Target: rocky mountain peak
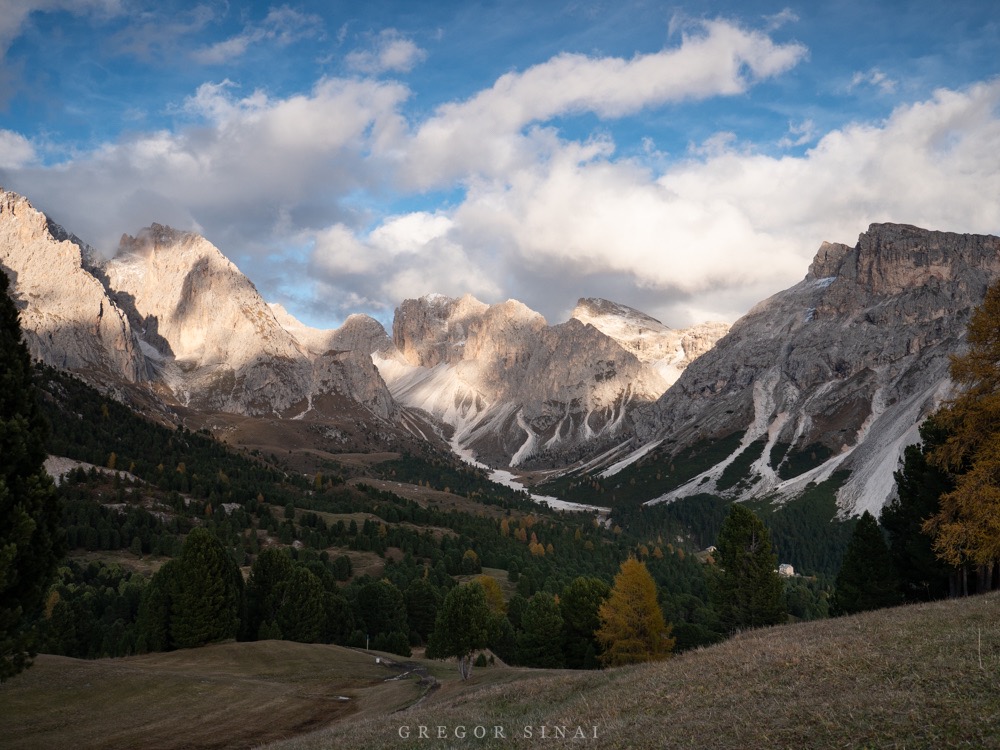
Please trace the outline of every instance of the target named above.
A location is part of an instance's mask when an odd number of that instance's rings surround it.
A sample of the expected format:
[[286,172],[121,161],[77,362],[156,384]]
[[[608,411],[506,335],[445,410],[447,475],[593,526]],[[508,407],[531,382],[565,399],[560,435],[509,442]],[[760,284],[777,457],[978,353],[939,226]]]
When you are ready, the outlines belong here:
[[294,340],[279,324],[249,279],[211,243],[199,235],[154,224],[134,236],[124,235],[117,255],[102,267],[119,303],[129,314],[136,329],[151,334],[147,339],[161,354],[192,363],[221,363],[236,368],[263,354],[289,358],[300,356]]
[[613,439],[623,428],[625,415],[638,404],[651,402],[667,387],[662,378],[611,337],[577,319],[549,327],[543,316],[515,299],[489,306],[470,296],[454,299],[437,295],[404,301],[397,309],[393,325],[393,340],[401,353],[396,361],[382,355],[375,359],[393,395],[404,404],[432,414],[456,429],[452,444],[460,451],[471,451],[489,463],[519,465],[574,453],[592,441]]
[[305,325],[288,312],[280,303],[270,303],[269,307],[280,325],[293,336],[302,347],[313,355],[320,355],[332,351],[357,351],[367,355],[391,352],[389,356],[396,355],[395,348],[385,329],[380,322],[365,314],[351,314],[338,329],[319,329]]
[[119,252],[147,252],[160,248],[172,247],[178,245],[185,240],[195,240],[200,236],[190,231],[178,230],[172,227],[152,222],[150,226],[139,230],[135,236],[123,234],[119,243]]
[[331,342],[336,349],[361,351],[369,355],[377,352],[382,353],[396,350],[387,332],[381,323],[368,315],[360,314],[351,314],[340,327],[334,331]]
[[[649,330],[669,330],[669,328],[656,319],[634,308],[601,298],[580,298],[571,314],[572,318],[591,324],[600,319],[615,318],[625,321],[629,321],[637,326],[641,326]],[[600,325],[594,326],[600,329]]]
[[495,305],[488,305],[468,294],[458,299],[437,295],[427,295],[418,299],[406,299],[396,310],[393,323],[393,341],[405,360],[413,366],[434,367],[442,363],[455,363],[472,357],[483,356],[498,342],[524,335],[545,325],[544,317],[517,301],[511,300]]
[[839,276],[841,263],[852,248],[847,245],[839,243],[832,243],[824,241],[821,245],[809,267],[806,280],[814,280]]
[[967,270],[987,271],[997,268],[1000,241],[995,237],[924,230],[914,226],[899,224],[873,224],[868,231],[860,236],[857,248],[857,277],[860,283],[867,285],[874,294],[891,296],[929,284],[946,283]]
[[148,377],[145,361],[127,317],[109,296],[102,283],[85,268],[86,245],[51,221],[25,198],[13,192],[0,190],[0,264],[11,279],[11,293],[19,309],[25,338],[32,356],[56,366],[94,374],[99,382],[125,381],[133,384]]
[[729,329],[728,324],[718,322],[702,323],[687,329],[676,330],[670,328],[651,316],[626,305],[598,298],[581,298],[573,312],[572,319],[591,325],[633,354],[643,363],[652,366],[668,386],[674,383],[690,362],[711,348]]
[[947,391],[949,355],[962,349],[966,322],[991,282],[1000,277],[1000,237],[930,231],[903,224],[872,224],[855,246],[823,243],[804,281],[756,305],[717,346],[690,366],[638,428],[640,434],[671,441],[675,451],[707,439],[742,436],[733,456],[671,495],[712,490],[726,464],[740,456],[751,468],[750,495],[793,494],[811,481],[823,481],[840,469],[851,472],[838,497],[845,512],[878,511],[892,490],[892,475],[904,447],[918,438],[916,426]]

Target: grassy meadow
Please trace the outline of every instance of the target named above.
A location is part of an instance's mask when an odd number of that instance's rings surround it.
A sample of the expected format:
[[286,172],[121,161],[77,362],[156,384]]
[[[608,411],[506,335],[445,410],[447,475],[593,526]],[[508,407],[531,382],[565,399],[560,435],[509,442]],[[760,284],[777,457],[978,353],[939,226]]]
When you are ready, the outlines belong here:
[[[849,617],[749,631],[716,646],[689,652],[665,662],[598,672],[517,669],[503,666],[480,668],[462,685],[452,664],[413,658],[392,666],[376,664],[374,655],[333,646],[279,642],[235,643],[147,656],[86,661],[42,655],[30,671],[0,686],[5,748],[266,748],[270,750],[315,750],[437,747],[516,748],[524,747],[677,748],[979,748],[1000,747],[1000,596],[995,595],[909,606]],[[420,739],[420,725],[433,737],[444,726],[447,739]],[[477,725],[488,729],[484,739],[473,736]],[[400,738],[400,727],[410,727],[410,739]],[[429,691],[427,676],[437,679],[438,687]],[[587,739],[572,739],[579,726]]]

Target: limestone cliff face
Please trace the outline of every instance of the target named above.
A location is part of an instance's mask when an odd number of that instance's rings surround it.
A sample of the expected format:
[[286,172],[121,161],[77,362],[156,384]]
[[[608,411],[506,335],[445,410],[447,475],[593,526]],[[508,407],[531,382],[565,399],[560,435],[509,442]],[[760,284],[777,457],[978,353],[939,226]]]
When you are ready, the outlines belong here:
[[375,417],[390,421],[398,417],[398,408],[370,358],[372,351],[393,348],[386,333],[375,320],[354,315],[340,330],[308,333],[296,320],[303,341],[284,328],[251,282],[216,247],[200,236],[155,224],[133,236],[124,235],[116,257],[104,261],[80,240],[48,220],[20,195],[0,190],[0,263],[13,281],[12,294],[21,312],[22,325],[31,354],[54,366],[82,373],[97,385],[113,389],[124,383],[199,411],[319,419],[342,397],[358,404]]
[[101,283],[85,269],[85,245],[50,221],[23,197],[0,189],[0,264],[12,281],[12,294],[19,309],[25,339],[32,356],[58,367],[91,373],[97,381],[123,380],[130,383],[142,382],[147,376],[146,363],[127,316],[112,300]]
[[293,336],[298,344],[313,355],[319,355],[329,351],[362,351],[368,354],[379,352],[395,351],[394,344],[381,323],[367,315],[353,313],[338,329],[319,329],[307,326],[299,321],[279,304],[273,303],[268,305],[280,325]]
[[396,311],[392,336],[400,356],[378,355],[375,360],[393,395],[402,403],[428,412],[455,428],[453,447],[460,451],[468,451],[495,465],[516,465],[563,460],[578,453],[582,447],[612,437],[621,431],[625,416],[636,404],[652,402],[667,387],[661,376],[594,327],[576,320],[550,327],[541,315],[515,300],[489,306],[467,295],[459,300],[433,295],[405,301]]
[[668,385],[672,385],[691,362],[712,348],[718,340],[728,332],[729,325],[722,322],[707,322],[685,329],[672,329],[646,314],[625,305],[598,298],[581,298],[572,314],[572,318],[593,326],[631,352],[643,363],[651,365],[661,375]]
[[[301,341],[280,323],[273,309],[266,304],[250,280],[212,244],[198,235],[155,224],[134,237],[123,235],[118,254],[99,268],[119,305],[128,313],[160,378],[184,404],[194,408],[252,415],[317,418],[317,399],[334,393],[358,402],[378,417],[389,418],[396,407],[367,354],[335,347],[336,332],[315,332],[281,311],[291,327],[298,330]],[[326,336],[328,346],[315,346]],[[357,338],[358,332],[342,335]]]
[[[313,363],[311,391],[313,395],[335,393],[345,395],[363,406],[374,414],[386,419],[399,418],[398,408],[373,362],[372,355],[382,352],[395,353],[395,349],[385,330],[379,322],[366,315],[351,315],[338,329],[317,329],[304,325],[278,304],[270,304],[270,309],[281,326],[310,357]],[[322,414],[322,409],[316,398],[309,398],[308,408]]]
[[122,306],[133,318],[133,323],[163,355],[173,357],[180,364],[206,365],[224,363],[235,370],[251,363],[262,355],[292,359],[300,358],[301,352],[294,340],[280,325],[249,279],[211,243],[199,235],[154,224],[134,237],[123,235],[117,255],[103,266],[109,285]]
[[636,419],[636,431],[643,440],[664,440],[678,451],[703,439],[742,433],[742,444],[731,457],[670,496],[712,490],[724,467],[757,440],[756,447],[745,455],[752,460],[753,488],[744,494],[788,493],[810,481],[821,481],[840,468],[853,472],[838,497],[845,512],[878,511],[893,489],[892,475],[903,447],[917,439],[916,424],[948,393],[948,354],[961,350],[967,321],[990,283],[1000,277],[1000,238],[929,231],[898,224],[873,224],[854,246],[823,243],[804,281],[755,306],[713,349],[691,364],[674,386]]

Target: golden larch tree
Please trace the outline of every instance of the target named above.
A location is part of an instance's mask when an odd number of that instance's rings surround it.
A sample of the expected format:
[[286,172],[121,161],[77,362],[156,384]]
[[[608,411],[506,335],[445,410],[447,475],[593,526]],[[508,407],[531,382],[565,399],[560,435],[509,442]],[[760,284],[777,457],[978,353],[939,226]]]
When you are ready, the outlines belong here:
[[671,626],[665,622],[657,600],[656,586],[644,563],[631,557],[622,563],[609,597],[600,607],[598,612],[600,625],[595,635],[604,650],[599,659],[604,666],[617,666],[667,659],[670,655],[676,641],[671,635]]
[[506,601],[502,589],[496,579],[488,575],[481,575],[472,580],[483,588],[485,595],[487,604],[492,613],[500,615],[506,615]]
[[1000,557],[1000,284],[996,284],[988,290],[984,301],[973,314],[967,330],[968,352],[952,358],[950,372],[953,381],[962,388],[961,394],[949,402],[935,415],[935,421],[947,434],[947,439],[928,456],[932,464],[955,476],[955,489],[941,496],[939,511],[925,522],[923,529],[933,537],[935,551],[942,560],[956,567],[973,565],[989,571]]

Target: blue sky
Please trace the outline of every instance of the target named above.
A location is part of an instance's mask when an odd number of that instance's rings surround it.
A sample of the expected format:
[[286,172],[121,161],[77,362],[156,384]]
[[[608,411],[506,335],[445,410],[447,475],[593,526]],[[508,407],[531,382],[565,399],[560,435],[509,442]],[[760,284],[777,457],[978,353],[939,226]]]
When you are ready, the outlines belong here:
[[315,326],[335,326],[350,312],[368,312],[387,323],[400,300],[428,293],[473,294],[490,303],[516,297],[556,322],[564,320],[579,296],[602,296],[642,309],[677,327],[708,318],[733,320],[760,299],[802,278],[821,240],[851,242],[874,221],[896,221],[953,231],[1000,233],[1000,11],[991,2],[586,2],[181,2],[142,0],[0,0],[0,185],[17,191],[104,253],[113,255],[119,238],[155,221],[201,232],[239,265],[266,296]]

